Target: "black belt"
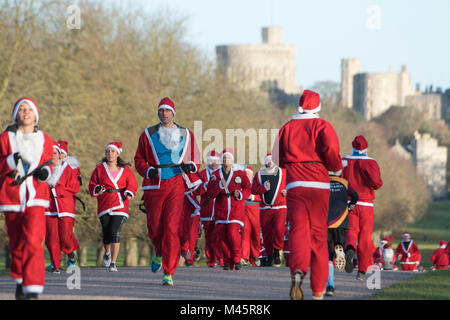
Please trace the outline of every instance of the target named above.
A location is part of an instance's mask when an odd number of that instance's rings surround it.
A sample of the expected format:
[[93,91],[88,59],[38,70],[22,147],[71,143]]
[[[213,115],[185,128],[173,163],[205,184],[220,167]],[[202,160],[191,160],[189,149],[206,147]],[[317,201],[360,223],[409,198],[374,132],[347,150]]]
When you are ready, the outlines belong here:
[[108,193],[118,193],[123,192],[127,189],[106,189],[105,192]]
[[231,197],[231,193],[224,193],[226,194],[221,194],[224,196],[228,198]]
[[312,164],[322,163],[318,161],[306,161],[302,162],[299,162],[303,164],[307,164],[314,165]]

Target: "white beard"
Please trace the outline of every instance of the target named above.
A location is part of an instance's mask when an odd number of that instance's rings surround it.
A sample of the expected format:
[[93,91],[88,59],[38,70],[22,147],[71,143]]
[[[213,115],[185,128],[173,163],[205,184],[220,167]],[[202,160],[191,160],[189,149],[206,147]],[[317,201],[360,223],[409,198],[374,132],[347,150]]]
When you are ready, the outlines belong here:
[[160,141],[167,149],[171,150],[175,150],[178,146],[180,142],[181,133],[179,128],[175,125],[174,126],[174,127],[169,129],[164,127],[161,125],[158,131],[160,137]]
[[30,164],[38,164],[40,160],[43,153],[44,141],[43,133],[39,131],[28,134],[24,134],[18,129],[16,133],[16,138],[17,150],[24,161]]
[[55,187],[58,182],[63,172],[62,168],[64,167],[61,165],[60,165],[56,167],[53,167],[53,173],[49,180],[48,181],[48,185]]

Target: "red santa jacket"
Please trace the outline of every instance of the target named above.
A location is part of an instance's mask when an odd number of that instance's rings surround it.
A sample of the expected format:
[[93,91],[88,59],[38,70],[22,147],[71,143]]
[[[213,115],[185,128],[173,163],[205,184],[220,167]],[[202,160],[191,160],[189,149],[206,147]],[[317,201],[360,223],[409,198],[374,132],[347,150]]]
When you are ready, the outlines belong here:
[[362,156],[345,156],[343,159],[343,177],[348,180],[359,196],[358,205],[373,206],[373,200],[375,197],[375,190],[378,190],[383,184],[380,174],[380,169],[376,161],[370,157],[360,155]]
[[416,244],[412,239],[407,246],[403,241],[398,244],[396,251],[396,255],[401,265],[406,264],[404,265],[413,264],[417,265],[419,264],[421,259],[421,255],[418,248]]
[[[97,210],[99,218],[105,214],[114,215],[119,215],[128,217],[129,207],[129,202],[126,197],[127,195],[131,195],[133,199],[137,190],[137,181],[131,169],[127,166],[121,168],[115,180],[111,175],[105,162],[104,162],[95,168],[90,179],[89,187],[89,191],[92,197],[97,197],[98,204],[98,208]],[[96,187],[103,186],[108,190],[112,190],[100,194],[96,192]]]
[[47,181],[50,188],[50,207],[46,210],[45,215],[63,217],[70,217],[74,218],[76,213],[76,207],[74,195],[80,192],[80,178],[81,173],[78,161],[73,157],[67,157],[60,167],[55,167],[51,178]]
[[[15,176],[18,172],[21,176],[25,176],[23,167],[20,163],[18,167],[14,160],[14,153],[19,152],[23,158],[28,159],[30,165],[27,172],[31,172],[42,165],[51,161],[53,154],[53,148],[54,142],[47,134],[40,130],[36,129],[31,135],[29,141],[33,141],[31,149],[29,146],[24,147],[21,142],[23,134],[17,130],[17,126],[9,126],[0,136],[0,211],[7,212],[24,212],[26,207],[42,207],[47,208],[49,205],[49,190],[46,181],[39,181],[36,177],[30,176],[21,185],[14,185]],[[41,168],[47,170],[50,178],[52,171],[52,165],[46,165]]]
[[[223,186],[221,180],[225,178],[221,168],[213,173],[207,186],[207,194],[210,199],[215,199],[214,208],[214,212],[216,224],[220,224],[237,223],[243,227],[244,226],[245,210],[245,200],[251,195],[251,184],[247,176],[245,171],[241,170],[231,169],[227,180],[225,186]],[[237,189],[239,191],[239,195],[238,199],[235,198],[234,193]]]
[[445,248],[441,247],[439,248],[433,252],[431,259],[436,269],[447,269],[449,265],[449,257]]
[[329,122],[320,118],[317,114],[298,114],[280,129],[279,136],[272,152],[274,161],[287,171],[286,184],[287,182],[286,190],[298,187],[305,187],[330,190],[329,170],[336,175],[340,175],[342,167],[338,137],[334,129]]
[[198,177],[200,178],[201,182],[200,186],[195,190],[195,195],[201,196],[200,205],[201,205],[200,214],[200,221],[214,221],[214,204],[217,199],[209,199],[207,193],[207,186],[210,180],[210,178],[214,171],[208,168],[206,168],[198,173]]
[[[139,174],[144,178],[143,183],[143,190],[150,190],[159,189],[161,180],[161,170],[159,167],[157,177],[148,180],[148,171],[161,164],[154,146],[151,136],[160,129],[161,124],[158,125],[147,127],[141,135],[139,139],[138,148],[135,157],[135,166]],[[183,149],[179,164],[192,162],[195,166],[197,171],[200,167],[201,163],[201,156],[193,134],[190,130],[175,124],[180,128],[184,143]],[[182,175],[187,188],[190,189],[201,183],[197,178],[195,173],[186,174],[182,171]]]
[[[286,197],[282,195],[282,191],[286,191],[286,170],[278,167],[276,169],[278,172],[278,184],[276,185],[271,184],[270,188],[268,190],[264,185],[264,180],[265,168],[259,170],[253,179],[252,186],[252,194],[261,195],[260,210],[273,209],[278,209],[287,208],[286,203]],[[268,195],[269,191],[272,194]]]

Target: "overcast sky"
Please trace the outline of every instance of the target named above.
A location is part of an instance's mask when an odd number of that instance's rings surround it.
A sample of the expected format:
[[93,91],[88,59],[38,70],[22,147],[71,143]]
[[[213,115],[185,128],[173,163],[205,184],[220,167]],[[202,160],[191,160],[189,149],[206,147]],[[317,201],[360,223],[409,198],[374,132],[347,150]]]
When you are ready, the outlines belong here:
[[296,45],[298,53],[296,61],[297,69],[297,85],[307,87],[318,81],[330,80],[340,82],[340,60],[346,57],[357,57],[361,59],[362,72],[385,72],[391,67],[393,71],[400,71],[402,65],[406,65],[412,75],[413,89],[416,83],[420,83],[422,89],[432,83],[435,87],[450,88],[450,1],[446,0],[340,0],[205,0],[137,0],[150,12],[160,9],[168,9],[188,18],[187,23],[187,39],[214,59],[216,45],[261,43],[261,27],[275,25],[283,28],[283,43]]

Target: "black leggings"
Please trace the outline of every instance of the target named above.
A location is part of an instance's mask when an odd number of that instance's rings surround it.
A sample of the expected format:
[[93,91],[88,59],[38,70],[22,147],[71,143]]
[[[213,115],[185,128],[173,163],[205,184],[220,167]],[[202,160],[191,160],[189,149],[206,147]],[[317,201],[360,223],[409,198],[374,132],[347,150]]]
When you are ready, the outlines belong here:
[[329,228],[328,231],[328,245],[329,261],[333,261],[333,259],[335,255],[335,249],[334,247],[339,244],[340,245],[344,246],[346,239],[346,229],[339,227],[337,228]]
[[103,243],[105,244],[116,243],[120,243],[120,232],[123,224],[128,218],[124,216],[113,216],[106,214],[100,217],[100,221],[102,226],[103,238]]

